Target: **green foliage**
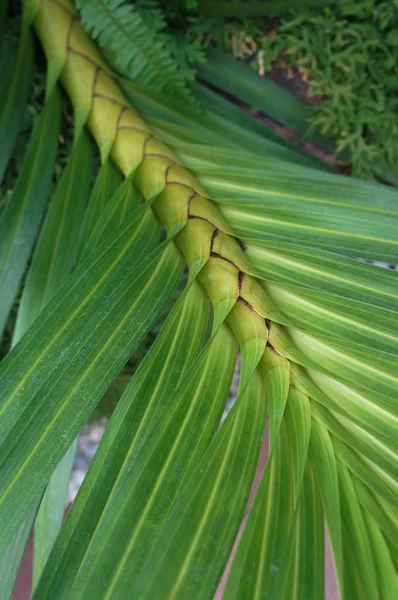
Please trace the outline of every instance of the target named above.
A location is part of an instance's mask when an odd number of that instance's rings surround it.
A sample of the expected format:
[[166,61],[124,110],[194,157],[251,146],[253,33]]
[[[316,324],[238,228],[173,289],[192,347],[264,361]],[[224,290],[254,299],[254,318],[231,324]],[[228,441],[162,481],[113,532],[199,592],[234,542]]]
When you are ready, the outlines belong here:
[[[108,59],[122,74],[134,81],[147,86],[155,92],[168,96],[193,100],[188,84],[194,79],[195,73],[186,60],[188,55],[190,62],[201,58],[200,49],[195,43],[188,44],[183,35],[176,36],[165,30],[167,26],[163,10],[152,0],[140,0],[134,4],[121,0],[78,0],[76,4],[80,10],[83,23],[87,30],[99,43]],[[185,51],[180,50],[186,45]]]
[[[362,0],[358,2],[310,2],[298,11],[289,11],[289,3],[262,11],[263,3],[246,2],[217,4],[193,1],[131,0],[79,0],[84,26],[99,42],[111,63],[120,73],[157,93],[192,101],[191,83],[196,75],[194,65],[205,60],[205,49],[211,44],[226,49],[236,57],[245,61],[262,75],[270,71],[275,61],[283,66],[290,77],[296,76],[306,83],[308,96],[318,98],[309,112],[308,135],[315,130],[336,141],[336,154],[350,160],[355,176],[372,177],[372,168],[376,163],[382,168],[394,168],[398,161],[398,103],[397,99],[398,81],[397,2],[388,0]],[[272,12],[284,12],[279,22],[272,18]],[[229,4],[236,6],[232,12]]]
[[353,2],[343,2],[321,10],[315,8],[291,12],[278,22],[246,19],[225,24],[224,33],[216,41],[233,52],[235,56],[247,60],[252,67],[262,74],[270,71],[275,60],[283,64],[292,77],[297,73],[309,86],[308,96],[318,96],[321,101],[314,106],[310,118],[311,130],[317,130],[336,139],[338,155],[348,148],[355,175],[371,176],[370,162],[379,161],[388,167],[395,167],[398,161],[398,40],[398,2],[389,0],[362,0]]

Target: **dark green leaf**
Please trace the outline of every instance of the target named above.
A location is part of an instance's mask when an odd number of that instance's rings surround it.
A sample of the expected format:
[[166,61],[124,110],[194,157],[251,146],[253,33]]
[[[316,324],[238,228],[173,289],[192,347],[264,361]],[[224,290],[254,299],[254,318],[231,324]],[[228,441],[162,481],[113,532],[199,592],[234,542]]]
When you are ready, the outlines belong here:
[[58,91],[54,90],[53,94],[34,129],[28,148],[24,164],[12,195],[9,199],[0,220],[0,335],[2,334],[8,314],[14,300],[42,219],[51,185],[52,175],[56,154],[60,114],[60,105]]

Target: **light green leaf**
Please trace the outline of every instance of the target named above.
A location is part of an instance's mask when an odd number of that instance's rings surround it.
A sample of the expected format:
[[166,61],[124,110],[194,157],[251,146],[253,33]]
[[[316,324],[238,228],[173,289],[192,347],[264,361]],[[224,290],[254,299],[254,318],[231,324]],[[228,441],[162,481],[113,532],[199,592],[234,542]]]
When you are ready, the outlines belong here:
[[396,575],[396,570],[393,563],[393,559],[382,533],[376,522],[370,513],[363,511],[363,515],[368,532],[368,538],[372,548],[375,564],[379,587],[379,594],[387,600],[394,600],[398,593],[398,583]]
[[398,220],[397,203],[398,193],[392,189],[353,179],[347,181],[343,176],[315,172],[311,169],[299,176],[252,169],[240,172],[231,167],[198,170],[200,181],[212,198],[219,204],[224,217],[237,235],[260,246],[264,238],[268,244],[271,240],[275,243],[289,243],[304,247],[332,251],[348,256],[391,261],[396,257],[398,248],[397,232]]
[[363,395],[377,404],[379,408],[394,415],[396,406],[395,398],[398,381],[397,377],[380,369],[377,364],[374,366],[352,357],[348,346],[344,351],[340,351],[311,336],[292,328],[283,329],[274,322],[270,332],[270,343],[291,360],[309,368],[339,379],[343,383],[356,392]]
[[396,274],[386,269],[381,269],[329,252],[323,251],[319,249],[303,248],[282,243],[276,244],[263,240],[261,247],[250,243],[247,247],[247,255],[259,274],[266,280],[281,283],[291,289],[312,291],[316,290],[331,294],[338,298],[352,299],[369,307],[369,312],[373,312],[375,308],[388,310],[393,317],[396,315],[398,302],[398,278]]
[[285,410],[285,420],[291,447],[292,458],[291,458],[293,470],[293,488],[295,501],[295,505],[299,499],[307,456],[311,429],[311,410],[309,398],[299,390],[291,387],[289,392]]
[[336,460],[330,437],[325,427],[312,420],[311,433],[309,448],[309,456],[314,472],[322,502],[330,539],[337,581],[340,594],[344,599],[344,567],[342,537],[342,523],[338,476]]
[[344,443],[332,436],[332,440],[336,455],[349,471],[357,477],[378,495],[382,499],[393,507],[396,502],[397,490],[397,485],[396,480],[392,479],[389,475],[378,467],[377,464],[364,457]]
[[293,527],[295,531],[295,539],[292,546],[294,553],[292,563],[292,577],[286,576],[287,583],[284,587],[286,599],[299,600],[305,599],[318,600],[324,600],[324,576],[325,566],[324,561],[325,557],[324,546],[324,523],[321,499],[311,465],[307,461],[305,468],[297,521]]
[[342,519],[344,566],[344,598],[351,599],[360,599],[366,597],[375,600],[379,598],[375,566],[365,524],[362,513],[348,469],[339,461],[338,466],[339,483]]
[[289,392],[290,366],[289,361],[285,358],[277,353],[272,347],[268,345],[263,354],[260,365],[264,375],[264,381],[265,393],[267,400],[269,415],[269,445],[271,453],[276,441],[283,416]]
[[[336,349],[348,350],[351,355],[380,368],[388,373],[395,374],[394,364],[398,359],[398,330],[397,321],[391,313],[374,308],[370,317],[369,308],[352,300],[346,300],[315,291],[302,291],[298,292],[287,289],[283,285],[264,284],[265,289],[271,300],[279,308],[280,313],[275,316],[275,320],[309,333],[326,342]],[[374,328],[374,321],[378,322],[378,327]]]
[[396,506],[388,505],[367,486],[361,480],[356,477],[352,476],[353,481],[359,501],[366,511],[371,514],[379,526],[392,549],[391,553],[392,557],[397,556],[398,548],[398,511]]
[[[318,402],[335,413],[335,418],[345,417],[343,426],[347,427],[347,419],[371,435],[378,438],[386,445],[397,448],[395,440],[395,430],[397,426],[394,405],[391,411],[385,410],[379,405],[378,400],[368,396],[358,394],[347,386],[313,369],[302,369],[293,363],[291,365],[292,380],[294,384]],[[383,459],[388,463],[391,459],[387,456]],[[325,423],[329,422],[325,413],[324,415]],[[315,412],[319,413],[319,407]],[[338,427],[337,422],[334,427]],[[354,429],[350,434],[354,434]]]

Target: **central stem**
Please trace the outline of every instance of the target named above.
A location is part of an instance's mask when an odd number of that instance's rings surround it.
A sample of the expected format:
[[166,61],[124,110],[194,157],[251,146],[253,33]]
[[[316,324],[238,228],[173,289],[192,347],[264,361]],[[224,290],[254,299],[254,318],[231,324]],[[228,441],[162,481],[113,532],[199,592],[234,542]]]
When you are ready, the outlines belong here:
[[73,103],[77,130],[87,124],[98,144],[103,162],[111,157],[126,177],[132,176],[135,183],[175,241],[188,263],[191,278],[197,277],[209,295],[213,305],[216,325],[227,319],[241,344],[255,337],[261,337],[265,343],[268,338],[270,301],[260,281],[252,275],[253,271],[244,253],[243,245],[232,234],[222,215],[214,203],[206,197],[206,193],[195,175],[182,165],[172,151],[152,134],[145,122],[129,103],[109,68],[103,60],[95,45],[85,32],[70,0],[25,0],[25,7],[35,14],[35,26],[48,58],[50,84],[55,82],[59,75]]

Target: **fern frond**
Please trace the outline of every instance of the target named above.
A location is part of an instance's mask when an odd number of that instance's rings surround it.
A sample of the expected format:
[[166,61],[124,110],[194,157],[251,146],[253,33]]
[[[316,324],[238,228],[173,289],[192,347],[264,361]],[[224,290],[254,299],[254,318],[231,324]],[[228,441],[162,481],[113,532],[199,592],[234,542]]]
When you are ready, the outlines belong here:
[[[124,74],[134,81],[143,85],[162,95],[193,100],[186,81],[191,78],[189,72],[181,70],[173,57],[164,35],[160,32],[165,25],[161,12],[152,5],[144,4],[134,5],[128,4],[123,0],[78,0],[76,4],[80,12],[84,27],[99,43],[105,52],[117,68]],[[155,13],[157,18],[152,18]]]

